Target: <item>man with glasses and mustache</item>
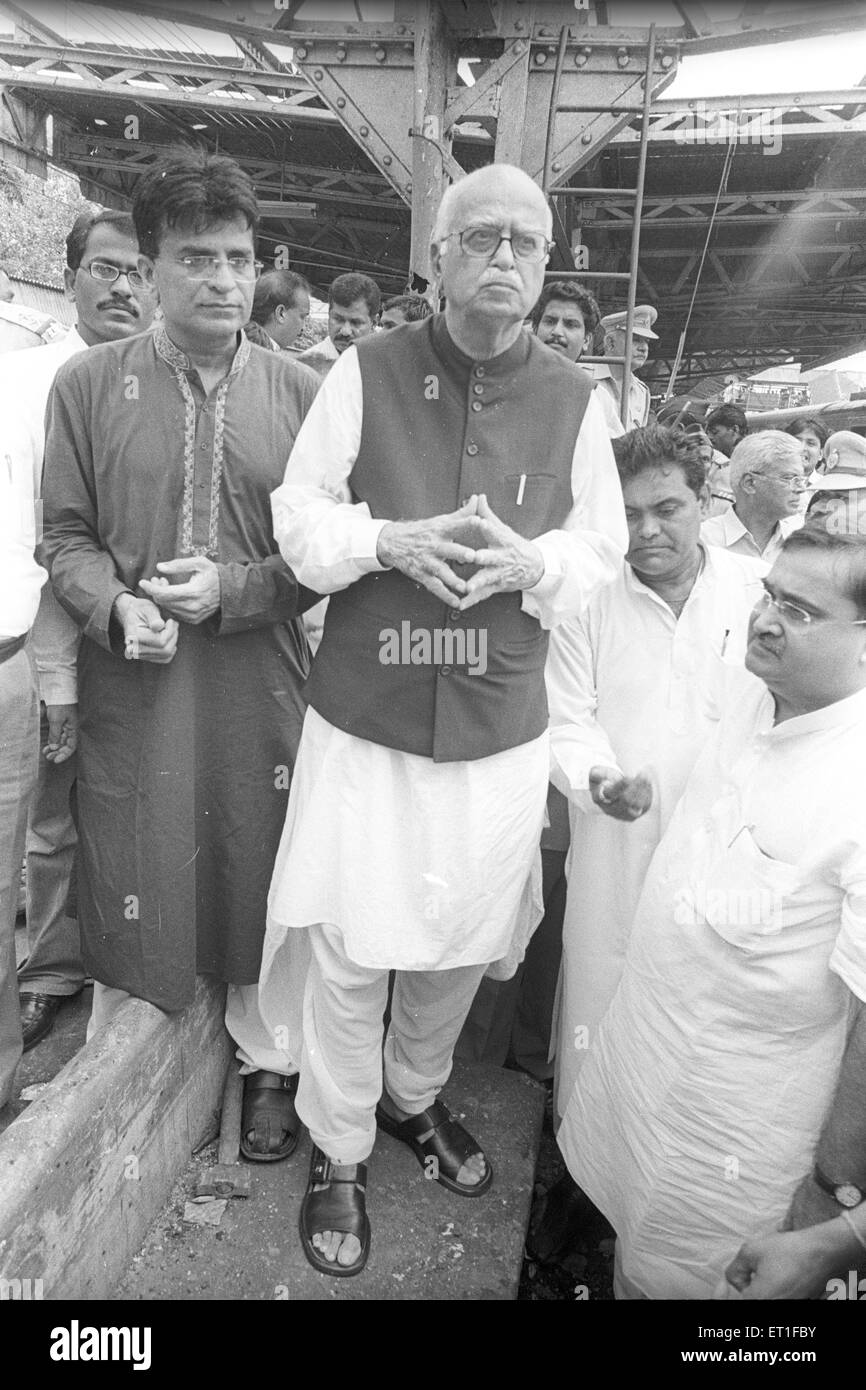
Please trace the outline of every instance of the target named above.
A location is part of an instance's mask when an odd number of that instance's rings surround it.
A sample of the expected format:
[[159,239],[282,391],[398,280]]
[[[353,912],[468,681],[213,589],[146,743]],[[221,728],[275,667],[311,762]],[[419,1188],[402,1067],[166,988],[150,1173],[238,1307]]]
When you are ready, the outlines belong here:
[[766,430],[747,435],[735,448],[730,459],[730,483],[735,499],[729,507],[709,518],[702,527],[702,538],[709,544],[723,547],[735,553],[761,559],[771,564],[777,556],[786,537],[803,524],[803,512],[808,484],[807,470],[801,442],[783,431]]
[[[77,707],[76,668],[79,628],[57,603],[50,583],[43,587],[33,634],[42,703],[39,774],[28,823],[26,898],[28,958],[18,974],[24,1051],[31,1049],[51,1032],[63,1000],[79,993],[85,980],[76,920],[66,914],[77,835],[69,802],[76,776]],[[138,245],[132,218],[127,212],[81,213],[66,238],[65,293],[76,306],[76,326],[54,343],[5,355],[0,376],[0,433],[6,440],[0,452],[9,453],[16,466],[32,475],[37,497],[41,489],[46,405],[56,373],[70,357],[103,343],[122,341],[149,328],[155,305],[138,270]]]
[[256,996],[269,876],[281,829],[303,712],[302,688],[309,652],[297,615],[315,598],[301,589],[273,542],[269,500],[318,385],[314,375],[288,358],[255,346],[244,336],[260,264],[255,258],[256,202],[250,178],[230,159],[179,150],[136,187],[133,209],[143,280],[158,296],[163,318],[153,333],[94,348],[60,369],[47,423],[44,554],[58,597],[84,633],[80,654],[79,915],[85,958],[95,980],[92,1031],[130,994],[172,1011],[192,1001],[197,972],[229,983],[227,1019],[247,1072],[243,1144],[246,1156],[269,1162],[289,1155],[297,1136],[291,1069],[259,1024]]
[[[364,1188],[377,1126],[410,1146],[428,1175],[463,1197],[480,1197],[494,1177],[484,1149],[437,1098],[450,1075],[454,1045],[487,964],[511,956],[517,926],[541,917],[539,844],[548,779],[547,710],[543,680],[548,628],[576,613],[614,573],[627,543],[622,498],[604,422],[588,379],[523,331],[524,320],[541,292],[552,218],[541,190],[523,171],[500,163],[469,174],[448,189],[437,216],[430,256],[445,295],[446,311],[364,339],[344,351],[319,392],[273,499],[275,535],[301,581],[331,595],[308,690],[309,700],[286,825],[274,871],[262,980],[262,1011],[277,1027],[288,1009],[282,964],[294,941],[308,947],[298,1108],[316,1146],[300,1222],[306,1258],[321,1272],[345,1277],[362,1271],[371,1247]],[[421,635],[420,660],[382,661],[384,635],[402,627]],[[485,671],[468,669],[469,638],[484,641]],[[382,1022],[391,968],[396,974],[383,1062]],[[434,633],[449,637],[452,656],[423,655]]]
[[652,863],[638,904],[622,981],[574,1088],[558,1138],[571,1173],[618,1232],[615,1290],[620,1298],[709,1298],[742,1244],[778,1229],[811,1227],[860,1206],[866,1196],[866,1110],[862,1080],[866,1057],[866,853],[866,542],[859,536],[835,536],[809,525],[785,541],[750,620],[745,672],[732,670],[719,725],[697,762]]

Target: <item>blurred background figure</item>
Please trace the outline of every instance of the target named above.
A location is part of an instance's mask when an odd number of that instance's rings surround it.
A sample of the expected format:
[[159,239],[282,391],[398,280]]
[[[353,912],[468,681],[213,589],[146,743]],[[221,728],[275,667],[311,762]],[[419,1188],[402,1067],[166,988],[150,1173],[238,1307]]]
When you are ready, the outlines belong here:
[[379,326],[383,329],[389,329],[400,326],[404,323],[420,321],[431,315],[432,308],[428,300],[417,294],[408,293],[403,295],[392,297],[383,303]]
[[[310,311],[310,286],[304,277],[290,270],[275,269],[264,272],[256,283],[250,321],[259,325],[267,335],[268,345],[277,351],[287,350],[295,343],[302,331]],[[260,338],[248,333],[250,339],[263,345]]]
[[736,445],[748,434],[748,422],[744,411],[738,406],[731,404],[722,404],[707,415],[704,425],[713,447],[730,459]]

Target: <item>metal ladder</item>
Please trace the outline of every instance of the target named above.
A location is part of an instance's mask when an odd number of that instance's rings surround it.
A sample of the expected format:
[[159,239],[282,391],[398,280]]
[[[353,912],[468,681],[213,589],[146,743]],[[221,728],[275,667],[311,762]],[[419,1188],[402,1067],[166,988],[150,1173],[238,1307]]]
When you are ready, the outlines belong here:
[[[548,199],[559,236],[557,242],[562,253],[565,231],[553,199],[566,196],[583,198],[597,196],[634,200],[629,272],[593,271],[547,271],[545,280],[607,280],[628,283],[625,353],[624,357],[604,357],[589,355],[579,358],[581,363],[622,363],[624,368],[620,402],[620,420],[627,426],[628,394],[631,371],[633,321],[636,298],[640,239],[655,54],[655,25],[651,25],[648,34],[643,96],[641,104],[560,105],[559,98],[562,73],[570,29],[566,25],[561,30],[554,73],[546,137],[542,189]],[[558,114],[615,110],[641,115],[637,182],[635,189],[613,189],[596,187],[564,188],[550,192],[556,118]]]

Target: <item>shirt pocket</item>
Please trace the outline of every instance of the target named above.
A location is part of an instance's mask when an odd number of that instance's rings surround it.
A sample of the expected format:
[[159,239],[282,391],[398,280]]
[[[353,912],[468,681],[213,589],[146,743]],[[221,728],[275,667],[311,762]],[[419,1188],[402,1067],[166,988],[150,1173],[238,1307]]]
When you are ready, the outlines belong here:
[[530,538],[542,534],[551,528],[550,518],[554,495],[558,480],[556,474],[541,472],[510,473],[497,480],[488,494],[488,500],[496,515],[520,534]]
[[707,922],[717,934],[732,945],[746,951],[757,951],[770,945],[769,938],[778,937],[786,924],[786,905],[803,880],[796,865],[770,857],[759,846],[749,825],[741,825],[735,831],[726,847],[709,857],[700,876],[690,880],[690,887],[696,914]]

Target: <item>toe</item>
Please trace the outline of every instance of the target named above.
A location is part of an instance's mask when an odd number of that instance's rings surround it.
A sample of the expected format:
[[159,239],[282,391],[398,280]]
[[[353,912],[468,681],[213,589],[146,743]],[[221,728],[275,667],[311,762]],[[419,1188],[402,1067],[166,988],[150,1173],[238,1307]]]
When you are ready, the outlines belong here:
[[358,1259],[361,1253],[361,1244],[357,1237],[350,1235],[343,1235],[337,1256],[338,1263],[343,1266],[347,1266],[355,1263]]
[[459,1183],[468,1186],[476,1185],[482,1181],[487,1173],[485,1156],[479,1152],[471,1156],[460,1168],[457,1179]]

